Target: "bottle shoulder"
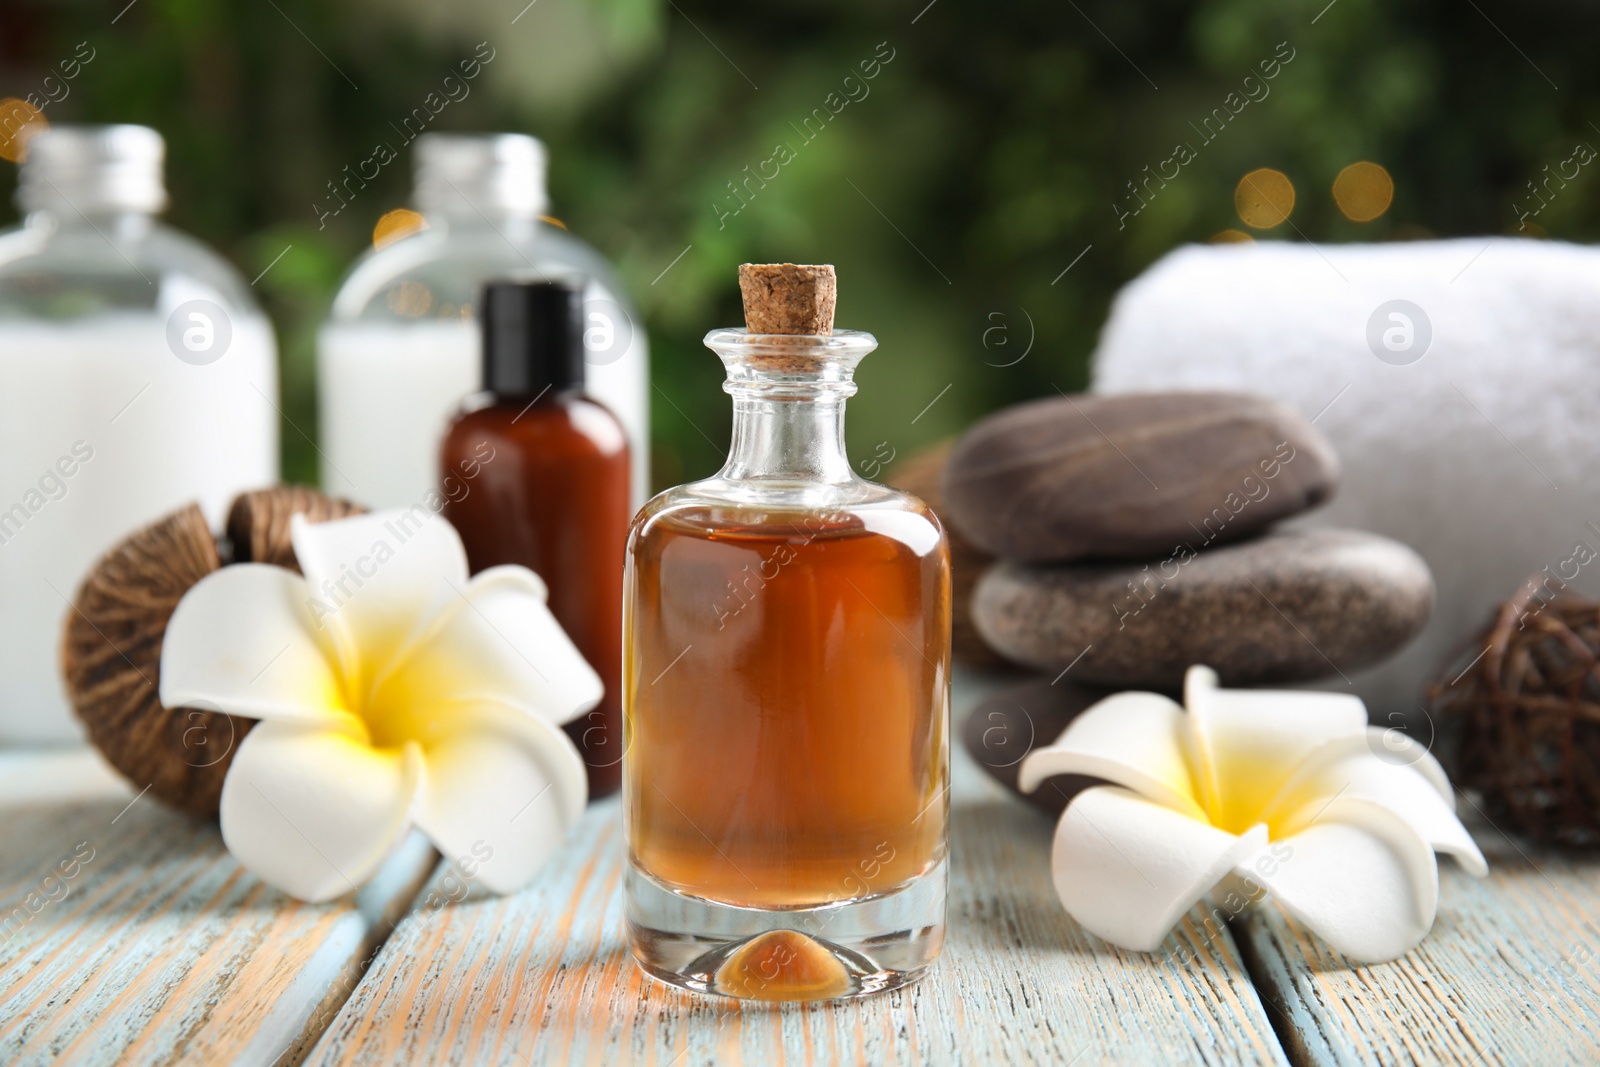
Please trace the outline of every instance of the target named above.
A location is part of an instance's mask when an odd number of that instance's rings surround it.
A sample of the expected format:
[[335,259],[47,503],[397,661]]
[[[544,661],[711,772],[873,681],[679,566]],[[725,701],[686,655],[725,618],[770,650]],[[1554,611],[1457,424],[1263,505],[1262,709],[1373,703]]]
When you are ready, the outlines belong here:
[[630,313],[635,309],[612,266],[594,247],[562,228],[541,221],[537,239],[544,244],[553,258],[570,264],[606,291],[609,297]]
[[632,308],[602,257],[588,246],[555,227],[544,223],[517,229],[435,227],[425,229],[380,248],[364,251],[350,267],[335,297],[330,317],[337,322],[372,322],[463,317],[475,305],[482,283],[495,278],[543,278],[569,276],[587,279],[594,297],[610,300],[627,310]]
[[30,317],[59,318],[118,311],[163,313],[189,300],[205,298],[231,312],[258,317],[262,314],[241,274],[224,257],[195,238],[149,217],[122,219],[99,227],[50,225],[30,222],[0,235],[0,313]]
[[580,393],[573,392],[545,398],[533,403],[483,392],[466,399],[446,430],[445,445],[446,450],[474,449],[484,442],[493,448],[506,447],[519,452],[563,459],[586,455],[602,458],[627,457],[628,447],[626,432],[619,419],[604,405]]
[[730,478],[719,472],[714,476],[679,485],[658,493],[645,507],[659,503],[663,508],[703,504],[737,510],[775,513],[871,510],[916,512],[933,515],[928,505],[912,493],[858,477],[839,482],[827,482],[778,479]]
[[938,517],[923,501],[910,493],[860,479],[837,492],[785,500],[776,498],[754,499],[740,492],[739,483],[714,478],[675,487],[654,496],[637,514],[633,523],[633,543],[637,546],[653,539],[687,534],[709,537],[727,536],[812,539],[825,530],[828,536],[855,536],[864,533],[886,536],[911,548],[916,555],[948,554],[948,539]]

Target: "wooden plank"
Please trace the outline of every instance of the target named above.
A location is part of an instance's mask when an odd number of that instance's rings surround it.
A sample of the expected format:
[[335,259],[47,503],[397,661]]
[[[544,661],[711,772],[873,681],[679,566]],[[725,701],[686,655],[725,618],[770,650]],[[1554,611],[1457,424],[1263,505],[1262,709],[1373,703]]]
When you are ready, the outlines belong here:
[[[969,1062],[1068,1064],[1127,1062],[1240,1064],[1284,1062],[1280,1047],[1226,930],[1207,934],[1198,908],[1158,955],[1124,954],[1085,934],[1061,909],[1049,881],[1050,821],[1001,792],[962,754],[955,767],[950,925],[945,953],[932,972],[912,988],[844,1004],[772,1006],[690,996],[647,978],[634,966],[624,944],[622,827],[616,799],[592,805],[569,846],[525,892],[501,899],[462,893],[443,866],[420,909],[402,923],[309,1059],[315,1064],[461,1063],[655,1064]],[[968,692],[957,706],[970,707],[977,693]]]
[[1258,986],[1272,1011],[1292,1062],[1299,1064],[1600,1064],[1600,931],[1594,903],[1600,898],[1600,855],[1546,850],[1506,836],[1481,819],[1470,826],[1492,869],[1486,880],[1473,879],[1448,860],[1440,860],[1440,909],[1430,936],[1398,962],[1363,967],[1327,947],[1275,906],[1267,906],[1234,926]]
[[0,1062],[26,1064],[293,1063],[321,1032],[356,983],[355,969],[398,918],[435,865],[437,855],[420,836],[408,840],[367,888],[338,901],[314,906],[296,903],[247,874],[227,855],[216,826],[176,814],[108,779],[97,761],[72,753],[8,754],[0,764],[0,978]]

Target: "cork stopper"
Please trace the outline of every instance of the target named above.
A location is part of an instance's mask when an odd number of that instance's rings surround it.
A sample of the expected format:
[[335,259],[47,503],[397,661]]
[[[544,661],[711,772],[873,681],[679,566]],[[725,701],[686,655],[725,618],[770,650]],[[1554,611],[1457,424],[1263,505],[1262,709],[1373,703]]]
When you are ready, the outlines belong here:
[[751,334],[832,335],[837,288],[835,271],[833,265],[747,264],[739,266],[739,279],[747,329]]

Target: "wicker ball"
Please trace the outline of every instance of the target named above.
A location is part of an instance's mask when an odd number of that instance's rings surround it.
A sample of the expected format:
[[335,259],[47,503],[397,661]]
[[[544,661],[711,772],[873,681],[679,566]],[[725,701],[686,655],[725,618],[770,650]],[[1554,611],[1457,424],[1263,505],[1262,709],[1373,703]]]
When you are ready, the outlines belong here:
[[1440,755],[1457,786],[1480,794],[1484,813],[1496,823],[1542,841],[1584,846],[1600,843],[1600,603],[1565,591],[1554,596],[1530,581],[1520,595],[1500,607],[1492,625],[1430,689],[1430,698],[1439,729]]
[[289,517],[298,512],[315,522],[360,513],[361,507],[300,487],[283,487],[247,492],[233,503],[227,523],[228,540],[220,546],[194,503],[128,536],[97,561],[79,588],[63,635],[62,666],[69,698],[90,739],[112,765],[139,788],[148,785],[153,796],[175,808],[204,817],[216,817],[223,781],[233,753],[254,722],[203,708],[164,709],[159,702],[159,667],[164,632],[181,597],[197,582],[226,563],[255,561],[297,569],[289,539]]

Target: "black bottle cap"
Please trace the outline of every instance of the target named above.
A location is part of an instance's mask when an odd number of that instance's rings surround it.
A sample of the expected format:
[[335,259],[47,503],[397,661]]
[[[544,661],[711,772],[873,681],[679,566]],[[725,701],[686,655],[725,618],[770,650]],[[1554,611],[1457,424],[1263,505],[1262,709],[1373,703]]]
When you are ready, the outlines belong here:
[[492,282],[484,286],[482,302],[483,387],[494,394],[509,396],[537,396],[548,390],[556,392],[584,384],[583,297],[581,288],[567,281],[542,281],[534,282]]

